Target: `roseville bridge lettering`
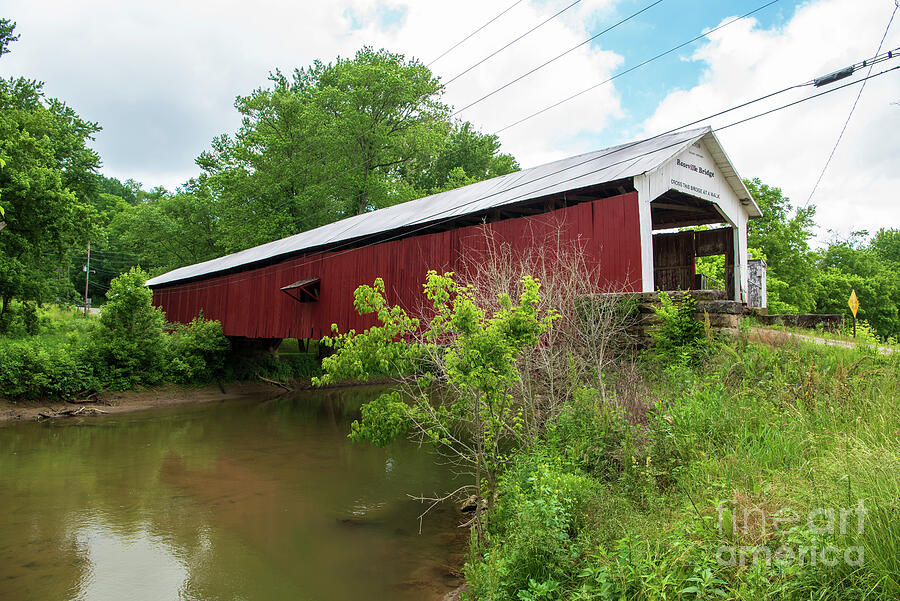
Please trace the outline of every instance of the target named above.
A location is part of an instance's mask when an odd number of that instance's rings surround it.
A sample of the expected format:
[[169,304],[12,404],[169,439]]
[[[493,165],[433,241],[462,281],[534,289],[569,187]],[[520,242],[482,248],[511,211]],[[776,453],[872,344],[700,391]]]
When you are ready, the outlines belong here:
[[714,179],[715,175],[714,172],[710,170],[696,165],[683,162],[681,159],[676,159],[676,164],[681,167],[683,167],[690,170],[707,176]]

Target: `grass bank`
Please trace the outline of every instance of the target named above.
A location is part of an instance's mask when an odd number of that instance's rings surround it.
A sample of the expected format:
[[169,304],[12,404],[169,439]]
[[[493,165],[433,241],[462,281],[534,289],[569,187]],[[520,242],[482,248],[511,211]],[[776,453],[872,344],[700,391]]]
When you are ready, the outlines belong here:
[[603,402],[597,391],[584,387],[554,421],[533,450],[516,452],[500,484],[498,501],[489,518],[483,543],[474,538],[465,571],[473,600],[596,599],[895,599],[900,597],[900,362],[897,356],[881,356],[868,349],[849,349],[792,342],[777,347],[736,338],[718,342],[696,363],[642,359],[634,367],[607,374],[613,393]]

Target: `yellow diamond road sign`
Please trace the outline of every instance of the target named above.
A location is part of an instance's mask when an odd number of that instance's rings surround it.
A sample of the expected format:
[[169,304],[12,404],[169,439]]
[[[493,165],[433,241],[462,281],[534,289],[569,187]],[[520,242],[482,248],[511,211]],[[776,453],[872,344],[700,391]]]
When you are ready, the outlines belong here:
[[851,291],[851,294],[848,300],[848,304],[852,312],[854,317],[856,317],[859,306],[859,301],[856,294],[855,289]]

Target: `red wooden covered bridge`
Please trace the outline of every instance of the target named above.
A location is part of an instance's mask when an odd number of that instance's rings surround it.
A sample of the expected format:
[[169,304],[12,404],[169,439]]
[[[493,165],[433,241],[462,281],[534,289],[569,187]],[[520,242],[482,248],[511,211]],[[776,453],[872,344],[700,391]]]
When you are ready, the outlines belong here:
[[[422,305],[422,285],[427,270],[458,271],[463,258],[475,255],[485,240],[485,230],[507,242],[514,252],[552,233],[580,241],[590,267],[598,269],[605,288],[639,291],[697,289],[701,283],[695,271],[695,257],[725,254],[727,295],[734,300],[745,300],[747,292],[747,220],[762,215],[710,128],[701,128],[661,136],[580,155],[346,219],[276,241],[157,276],[149,281],[154,301],[172,322],[188,322],[199,314],[220,321],[226,336],[260,339],[318,339],[330,333],[332,323],[342,330],[366,328],[371,322],[358,316],[353,307],[353,291],[361,284],[384,278],[390,302],[413,308]],[[721,226],[702,231],[678,231],[683,227],[705,224]]]

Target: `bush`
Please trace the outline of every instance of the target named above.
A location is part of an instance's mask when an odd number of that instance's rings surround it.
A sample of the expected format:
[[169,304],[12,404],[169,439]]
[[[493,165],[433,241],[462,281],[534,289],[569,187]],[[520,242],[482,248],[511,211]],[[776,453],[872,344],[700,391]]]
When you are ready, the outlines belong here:
[[101,313],[100,322],[103,327],[96,331],[92,341],[97,360],[104,373],[104,378],[115,387],[130,387],[138,383],[152,384],[160,381],[165,374],[164,358],[165,352],[163,326],[165,322],[164,315],[160,309],[152,305],[152,291],[145,286],[148,274],[139,268],[134,268],[112,280],[105,304]]
[[625,460],[626,449],[630,446],[630,431],[623,413],[617,406],[604,405],[598,392],[591,388],[577,388],[570,402],[565,405],[554,423],[549,427],[547,437],[549,444],[557,451],[582,470],[605,481],[615,480],[621,473]]
[[178,324],[175,331],[168,337],[166,350],[168,375],[175,381],[185,383],[210,381],[221,376],[230,346],[229,340],[222,333],[221,324],[217,321],[207,321],[201,316],[196,318],[188,325]]
[[33,336],[39,333],[40,327],[40,322],[36,304],[32,302],[27,302],[18,304],[10,304],[6,311],[0,319],[0,334],[15,337]]
[[503,543],[491,545],[489,550],[478,558],[478,548],[474,549],[466,574],[475,598],[496,600],[545,599],[558,598],[553,593],[559,586],[574,579],[582,536],[590,527],[591,506],[595,505],[598,494],[597,484],[589,477],[567,471],[561,458],[544,451],[529,455],[522,454],[504,476],[499,487],[503,492],[489,524],[488,539]]
[[709,346],[704,324],[696,319],[697,304],[695,299],[686,292],[678,302],[673,301],[670,295],[663,291],[659,292],[660,306],[653,309],[660,321],[651,334],[654,345],[654,351],[659,357],[669,361],[677,361],[685,363],[694,363],[709,351]]
[[90,392],[99,388],[99,383],[95,376],[93,367],[82,359],[82,355],[77,349],[67,345],[54,345],[38,340],[25,340],[0,344],[0,395],[13,400],[24,398],[71,398],[81,393]]

